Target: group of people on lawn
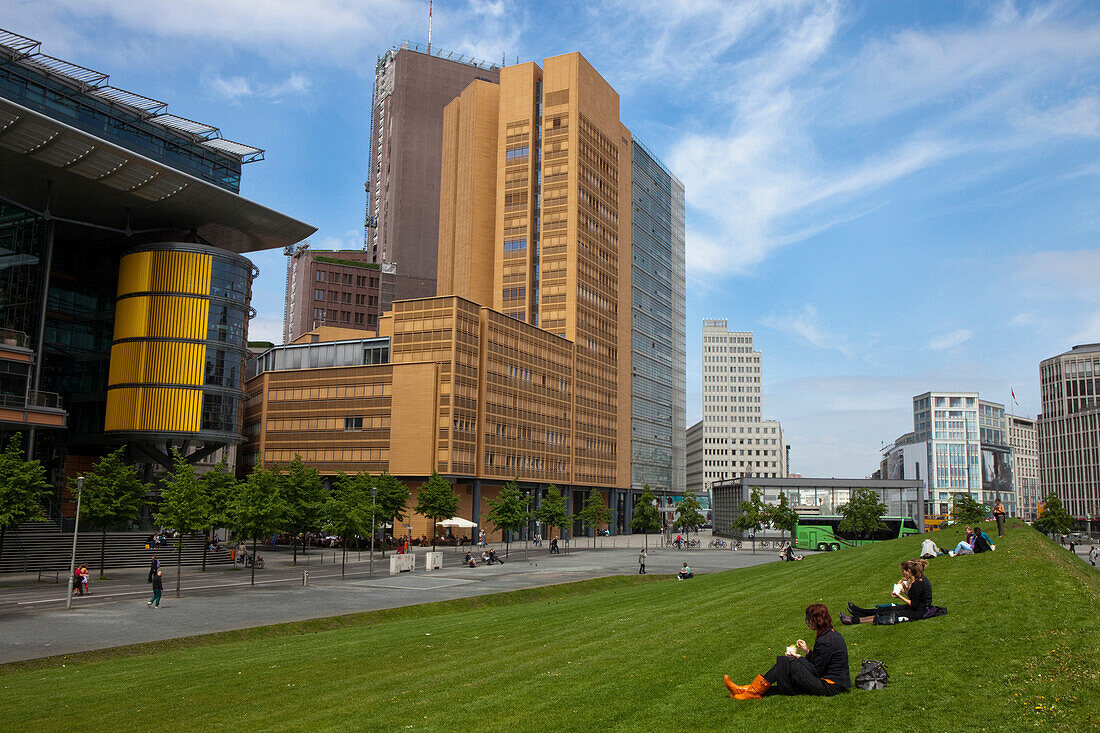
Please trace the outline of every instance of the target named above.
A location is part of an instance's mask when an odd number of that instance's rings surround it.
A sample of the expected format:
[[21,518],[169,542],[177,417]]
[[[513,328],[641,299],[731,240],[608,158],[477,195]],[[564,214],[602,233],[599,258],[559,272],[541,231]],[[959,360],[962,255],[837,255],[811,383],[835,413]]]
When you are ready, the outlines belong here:
[[[746,685],[735,684],[728,675],[724,675],[724,684],[732,698],[740,700],[759,699],[768,694],[833,696],[851,688],[847,644],[833,625],[833,619],[826,605],[815,602],[805,609],[805,624],[816,634],[812,647],[801,638],[786,649],[786,653],[776,657],[775,665]],[[894,585],[891,595],[895,602],[867,608],[848,602],[848,613],[840,613],[840,620],[843,625],[869,624],[885,625],[927,619],[946,613],[945,609],[932,604],[932,584],[925,574],[929,558],[944,554],[931,539],[926,539],[922,546],[922,557],[905,560],[900,563],[902,579]],[[950,553],[952,557],[995,549],[986,534],[979,528],[967,527],[967,538]]]

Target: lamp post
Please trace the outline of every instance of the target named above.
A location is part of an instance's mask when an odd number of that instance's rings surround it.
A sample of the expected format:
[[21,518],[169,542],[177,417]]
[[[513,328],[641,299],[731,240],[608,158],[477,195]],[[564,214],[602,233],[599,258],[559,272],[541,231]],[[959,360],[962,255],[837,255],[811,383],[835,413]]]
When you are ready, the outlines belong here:
[[372,506],[371,531],[371,539],[369,561],[369,577],[373,578],[373,558],[374,542],[376,530],[375,525],[375,517],[377,490],[376,486],[371,486]]
[[78,476],[77,481],[78,495],[74,528],[74,532],[69,576],[68,579],[68,589],[66,601],[66,610],[71,609],[73,588],[75,572],[75,557],[76,551],[82,491],[84,480],[84,476]]

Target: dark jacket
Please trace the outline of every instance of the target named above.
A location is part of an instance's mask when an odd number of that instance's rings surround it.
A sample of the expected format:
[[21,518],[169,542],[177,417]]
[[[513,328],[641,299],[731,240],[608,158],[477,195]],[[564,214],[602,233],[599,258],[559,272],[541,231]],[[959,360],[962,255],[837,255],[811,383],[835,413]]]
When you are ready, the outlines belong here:
[[973,543],[973,550],[975,554],[990,551],[991,549],[991,543],[989,537],[982,531],[975,532],[975,537]]
[[843,637],[834,629],[830,629],[817,638],[812,649],[805,658],[813,667],[819,678],[831,680],[838,687],[843,690],[850,688],[851,684],[849,673],[848,651]]
[[914,581],[909,589],[908,594],[910,605],[909,614],[910,620],[922,620],[932,603],[932,589],[931,584],[927,577],[922,577],[918,580]]
[[158,559],[152,559],[150,565],[147,581],[151,583],[156,574],[160,564]]
[[163,579],[161,575],[154,574],[152,578],[153,591],[161,590],[162,592],[163,588]]

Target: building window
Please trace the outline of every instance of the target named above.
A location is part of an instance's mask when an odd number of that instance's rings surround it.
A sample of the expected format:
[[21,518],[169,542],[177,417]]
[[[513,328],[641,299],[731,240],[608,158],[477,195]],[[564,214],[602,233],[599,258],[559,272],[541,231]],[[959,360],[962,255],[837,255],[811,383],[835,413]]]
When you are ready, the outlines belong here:
[[363,426],[363,417],[359,416],[354,417],[344,417],[344,430],[361,430]]
[[321,270],[317,270],[315,273],[315,280],[318,282],[325,282],[325,271]]
[[314,298],[321,301],[325,300],[325,290],[321,289],[315,289],[314,294]]

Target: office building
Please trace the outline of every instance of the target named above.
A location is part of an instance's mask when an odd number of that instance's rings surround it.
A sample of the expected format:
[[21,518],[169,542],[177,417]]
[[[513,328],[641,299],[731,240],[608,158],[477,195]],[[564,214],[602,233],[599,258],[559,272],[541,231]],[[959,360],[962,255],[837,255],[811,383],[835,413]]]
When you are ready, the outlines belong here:
[[949,514],[953,495],[967,492],[974,500],[991,508],[996,499],[1001,499],[1009,516],[1016,516],[1017,506],[1013,478],[1013,458],[1003,404],[980,399],[977,392],[927,392],[913,398],[914,431],[900,437],[884,450],[886,479],[922,480],[926,485],[925,513],[929,515]]
[[1068,351],[1040,362],[1040,379],[1042,411],[1037,420],[1039,444],[1040,484],[1044,493],[1055,493],[1072,516],[1079,520],[1100,521],[1100,342],[1075,346]]
[[[24,435],[30,456],[42,460],[56,486],[123,442],[134,460],[167,464],[169,448],[177,448],[195,462],[241,442],[241,403],[253,266],[242,253],[294,244],[312,233],[314,228],[238,196],[242,165],[263,158],[262,150],[224,139],[216,128],[167,113],[167,104],[111,86],[107,75],[43,54],[37,41],[0,30],[0,364],[3,368],[0,433]],[[62,508],[60,489],[49,507],[54,516]]]
[[[463,499],[463,514],[480,523],[490,498],[512,478],[538,502],[552,483],[563,491],[571,511],[578,510],[589,491],[597,488],[612,510],[611,531],[627,532],[638,488],[632,487],[631,438],[632,337],[663,334],[645,322],[635,324],[632,303],[632,203],[649,209],[653,255],[641,261],[651,274],[647,288],[669,290],[640,311],[651,316],[664,306],[672,314],[662,326],[675,335],[676,293],[682,293],[682,215],[673,178],[654,160],[638,163],[631,135],[618,118],[618,95],[578,53],[501,69],[499,83],[476,79],[444,110],[440,192],[438,297],[398,301],[381,316],[378,343],[342,332],[332,357],[311,355],[330,348],[322,331],[258,359],[250,380],[248,463],[288,461],[296,451],[330,477],[339,471],[390,471],[415,489],[434,469],[454,483]],[[650,379],[675,381],[676,347],[659,349],[664,370],[651,369]],[[675,383],[665,391],[664,435],[673,436],[677,400]],[[630,186],[634,164],[651,166],[649,188],[636,194]],[[674,449],[664,448],[664,476],[674,476]],[[431,533],[423,518],[413,517],[413,534]]]
[[384,274],[381,266],[370,261],[368,254],[361,250],[330,251],[312,249],[307,244],[286,249],[287,258],[286,295],[284,314],[283,343],[290,343],[304,334],[324,326],[357,329],[377,334],[380,311],[381,282]]
[[687,487],[697,493],[704,492],[704,482],[703,423],[701,420],[688,428],[686,432],[687,454]]
[[399,276],[392,296],[382,292],[382,312],[388,311],[393,300],[435,296],[436,286],[440,183],[440,155],[443,126],[443,109],[474,80],[496,82],[500,75],[498,66],[437,49],[430,54],[415,44],[405,43],[386,52],[377,61],[372,104],[366,238],[366,249],[370,263],[390,265]]
[[1013,483],[1017,501],[1017,515],[1026,521],[1033,522],[1038,516],[1038,506],[1042,499],[1039,480],[1038,430],[1035,419],[1015,415],[1005,414],[1008,433],[1008,443],[1013,455]]
[[701,460],[703,485],[689,487],[696,490],[709,490],[714,481],[744,477],[784,478],[787,474],[785,442],[779,421],[764,419],[762,401],[762,361],[760,352],[754,350],[752,332],[731,332],[725,319],[705,319],[702,330],[702,430],[700,440],[693,444],[694,457],[689,457],[689,462]]

